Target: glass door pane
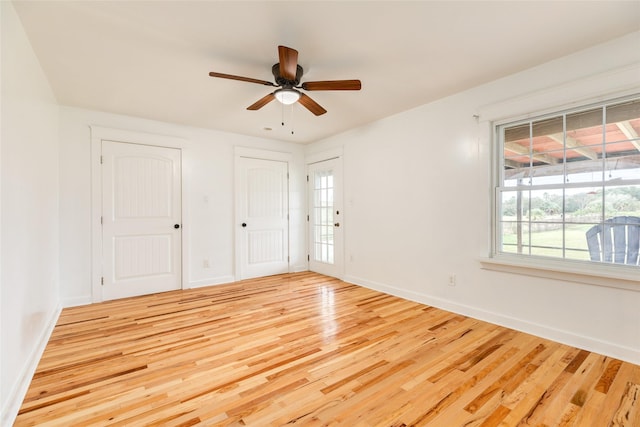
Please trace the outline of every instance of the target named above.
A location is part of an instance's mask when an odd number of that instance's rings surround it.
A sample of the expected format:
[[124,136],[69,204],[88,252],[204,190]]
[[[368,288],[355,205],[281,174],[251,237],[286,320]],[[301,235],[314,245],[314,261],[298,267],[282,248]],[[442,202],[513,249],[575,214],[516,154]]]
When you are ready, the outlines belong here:
[[334,196],[334,181],[333,170],[328,170],[318,170],[313,173],[313,225],[312,223],[313,231],[312,235],[314,239],[313,245],[315,248],[313,256],[315,261],[324,263],[333,264],[334,260],[334,241],[333,237],[334,233],[333,214],[334,208],[333,204]]

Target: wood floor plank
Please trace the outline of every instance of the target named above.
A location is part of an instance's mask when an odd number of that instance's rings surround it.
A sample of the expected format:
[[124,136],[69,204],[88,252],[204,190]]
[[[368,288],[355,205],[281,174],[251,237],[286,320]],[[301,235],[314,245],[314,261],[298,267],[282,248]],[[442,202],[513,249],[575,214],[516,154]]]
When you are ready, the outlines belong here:
[[230,284],[130,298],[63,310],[36,371],[14,425],[89,426],[247,426],[377,426],[381,427],[436,426],[513,426],[517,425],[578,426],[640,426],[640,370],[639,366],[367,289],[314,273],[304,272],[242,281]]

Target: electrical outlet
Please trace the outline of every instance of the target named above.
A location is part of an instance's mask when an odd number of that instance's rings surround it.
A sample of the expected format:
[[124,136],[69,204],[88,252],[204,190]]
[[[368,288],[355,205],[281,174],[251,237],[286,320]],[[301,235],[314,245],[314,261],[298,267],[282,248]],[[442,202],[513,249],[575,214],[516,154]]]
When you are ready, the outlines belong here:
[[448,285],[451,286],[456,286],[456,275],[452,273],[452,274],[449,275]]

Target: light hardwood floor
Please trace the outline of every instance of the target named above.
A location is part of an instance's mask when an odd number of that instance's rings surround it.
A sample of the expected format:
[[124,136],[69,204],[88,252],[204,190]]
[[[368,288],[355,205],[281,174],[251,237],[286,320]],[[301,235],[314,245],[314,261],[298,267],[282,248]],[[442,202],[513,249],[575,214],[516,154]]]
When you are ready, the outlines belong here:
[[63,310],[21,408],[15,425],[150,425],[173,426],[201,425],[260,426],[302,425],[361,426],[611,426],[640,426],[640,366],[628,363],[356,286],[314,273],[301,273],[257,279],[219,286],[138,297]]

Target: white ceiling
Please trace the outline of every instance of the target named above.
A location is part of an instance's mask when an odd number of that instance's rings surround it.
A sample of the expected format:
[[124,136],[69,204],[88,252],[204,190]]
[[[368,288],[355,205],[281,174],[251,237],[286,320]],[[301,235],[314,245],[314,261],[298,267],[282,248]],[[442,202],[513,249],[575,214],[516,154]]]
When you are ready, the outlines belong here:
[[[13,3],[60,104],[244,134],[304,143],[314,141],[496,79],[640,29],[640,2],[636,1],[298,1],[279,2],[271,1],[19,1]],[[318,118],[299,105],[284,108],[276,101],[255,112],[245,108],[271,91],[267,86],[209,77],[209,70],[272,81],[271,66],[277,62],[277,45],[285,45],[299,50],[299,63],[305,70],[302,81],[348,79],[361,79],[362,91],[307,92],[329,112]],[[281,127],[283,111],[286,125]]]

